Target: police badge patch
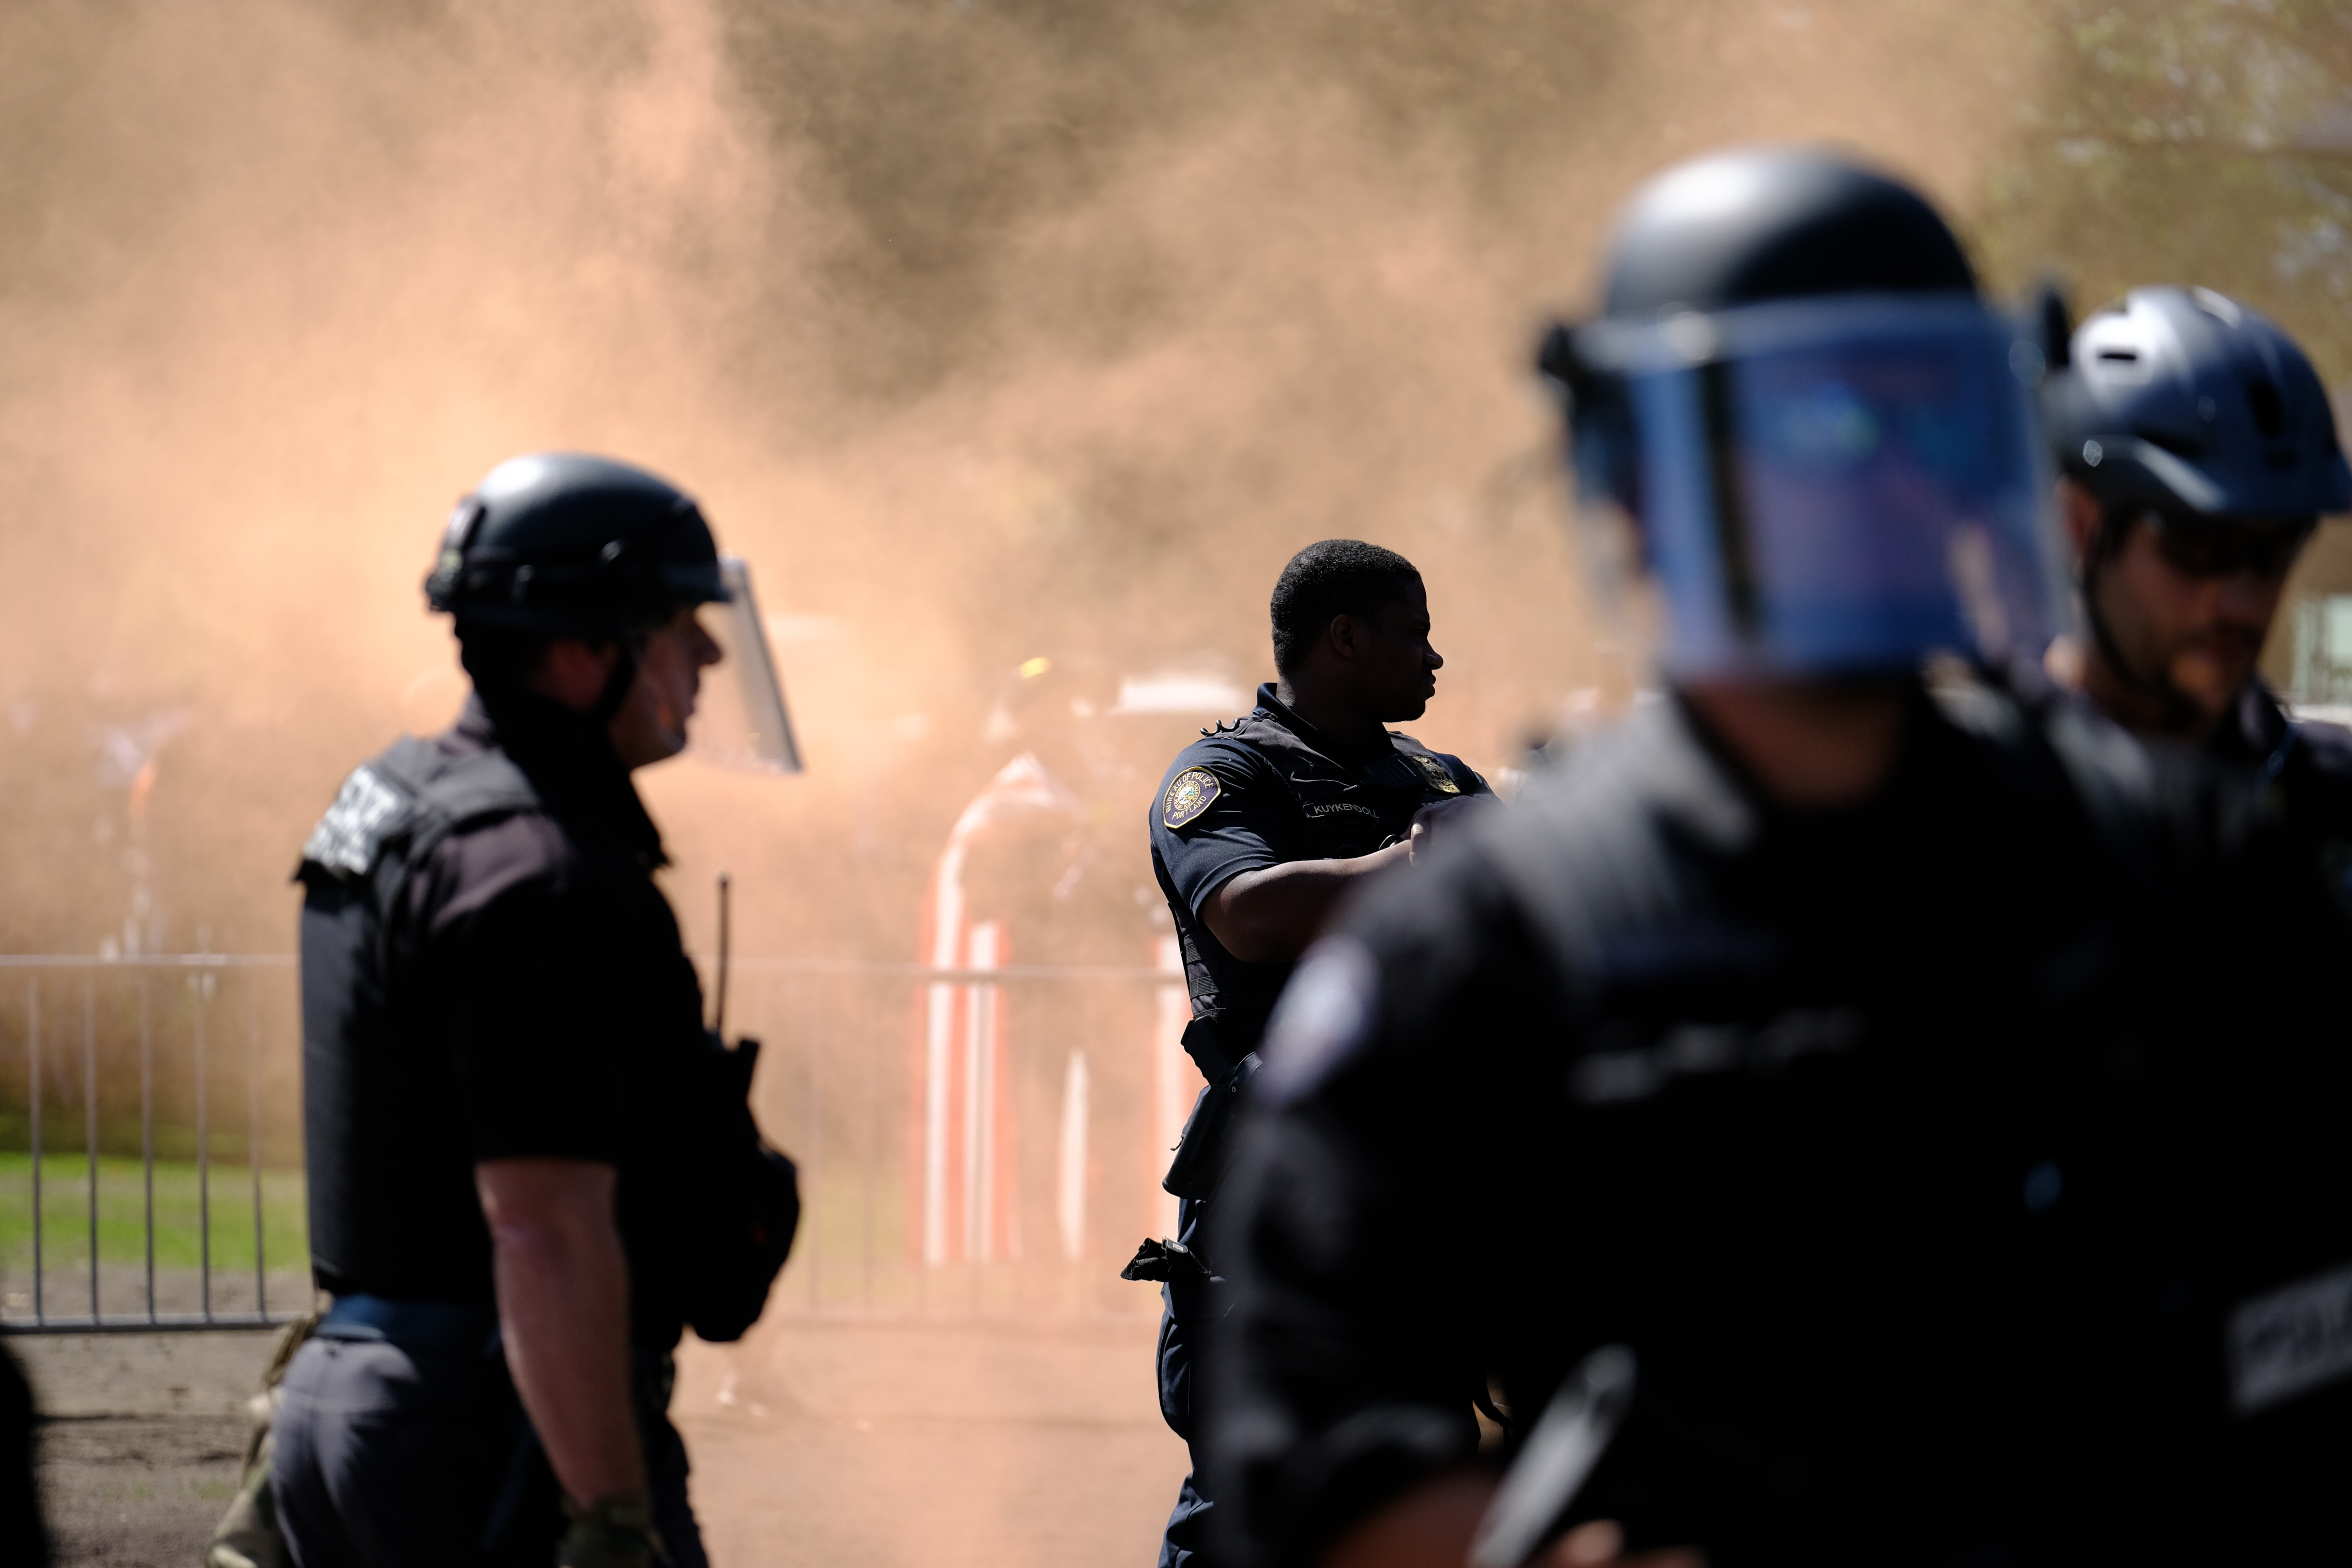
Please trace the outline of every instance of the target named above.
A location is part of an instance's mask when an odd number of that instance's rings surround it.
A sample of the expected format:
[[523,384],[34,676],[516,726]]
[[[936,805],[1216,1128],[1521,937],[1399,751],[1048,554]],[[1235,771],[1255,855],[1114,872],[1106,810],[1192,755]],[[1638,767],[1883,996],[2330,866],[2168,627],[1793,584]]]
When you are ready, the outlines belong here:
[[1427,754],[1415,754],[1413,759],[1418,764],[1433,788],[1449,795],[1459,795],[1461,790],[1443,763],[1434,757]]
[[1214,775],[1205,768],[1187,768],[1171,781],[1163,802],[1163,821],[1170,829],[1181,828],[1198,817],[1220,795],[1220,786]]

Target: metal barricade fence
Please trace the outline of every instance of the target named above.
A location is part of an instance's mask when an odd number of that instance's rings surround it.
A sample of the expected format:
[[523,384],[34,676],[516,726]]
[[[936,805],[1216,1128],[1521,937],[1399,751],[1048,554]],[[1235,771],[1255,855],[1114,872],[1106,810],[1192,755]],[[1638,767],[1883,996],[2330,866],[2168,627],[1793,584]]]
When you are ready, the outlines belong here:
[[[793,1256],[771,1300],[771,1315],[1131,1315],[1156,1310],[1156,1291],[1116,1278],[1141,1236],[1171,1234],[1174,1207],[1157,1184],[1199,1082],[1176,1041],[1186,1015],[1181,977],[1163,966],[1037,966],[945,970],[908,963],[740,958],[733,963],[729,1030],[763,1041],[754,1100],[763,1128],[800,1165],[804,1215]],[[0,1333],[265,1328],[311,1309],[299,1118],[299,1016],[291,956],[198,954],[114,960],[0,955]]]
[[295,1094],[290,956],[199,954],[113,960],[0,955],[0,1125],[11,1128],[0,1152],[0,1331],[21,1332],[268,1326],[308,1310],[311,1298],[302,1234],[299,1127]]

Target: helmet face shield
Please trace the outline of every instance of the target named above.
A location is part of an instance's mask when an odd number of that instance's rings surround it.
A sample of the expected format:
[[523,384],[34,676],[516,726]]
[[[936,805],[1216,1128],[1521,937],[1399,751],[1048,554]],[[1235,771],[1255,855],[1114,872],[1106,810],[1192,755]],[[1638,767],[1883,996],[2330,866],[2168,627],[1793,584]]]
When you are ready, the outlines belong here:
[[776,668],[751,587],[749,566],[738,557],[720,556],[717,571],[725,595],[705,605],[698,617],[705,631],[719,645],[723,657],[694,721],[689,749],[696,754],[726,766],[764,773],[793,773],[803,769]]
[[1987,661],[2038,655],[2068,623],[2070,606],[2032,430],[2031,391],[2011,365],[2016,329],[1971,299],[1913,297],[1797,300],[1638,324],[1601,321],[1579,331],[1574,348],[1596,399],[1579,386],[1577,458],[1584,511],[1600,527],[1633,526],[1665,620],[1662,662],[1668,676],[1903,670],[1938,652]]

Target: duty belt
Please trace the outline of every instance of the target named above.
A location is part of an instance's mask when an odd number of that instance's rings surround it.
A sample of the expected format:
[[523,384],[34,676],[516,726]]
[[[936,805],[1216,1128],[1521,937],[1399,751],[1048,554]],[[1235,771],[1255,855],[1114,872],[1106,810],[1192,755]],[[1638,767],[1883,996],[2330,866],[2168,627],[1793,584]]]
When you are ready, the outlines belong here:
[[314,1337],[330,1340],[391,1343],[405,1350],[468,1356],[488,1356],[499,1347],[499,1321],[496,1304],[487,1301],[405,1300],[357,1293],[338,1296],[315,1330]]

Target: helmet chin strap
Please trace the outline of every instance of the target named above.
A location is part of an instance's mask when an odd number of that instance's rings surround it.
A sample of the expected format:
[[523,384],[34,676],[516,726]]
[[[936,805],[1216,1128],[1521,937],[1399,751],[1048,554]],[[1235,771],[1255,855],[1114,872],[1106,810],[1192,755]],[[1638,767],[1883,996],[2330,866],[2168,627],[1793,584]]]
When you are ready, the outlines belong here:
[[635,683],[642,662],[642,634],[633,627],[626,630],[615,641],[618,656],[597,700],[587,712],[588,718],[600,728],[609,724],[625,703]]

